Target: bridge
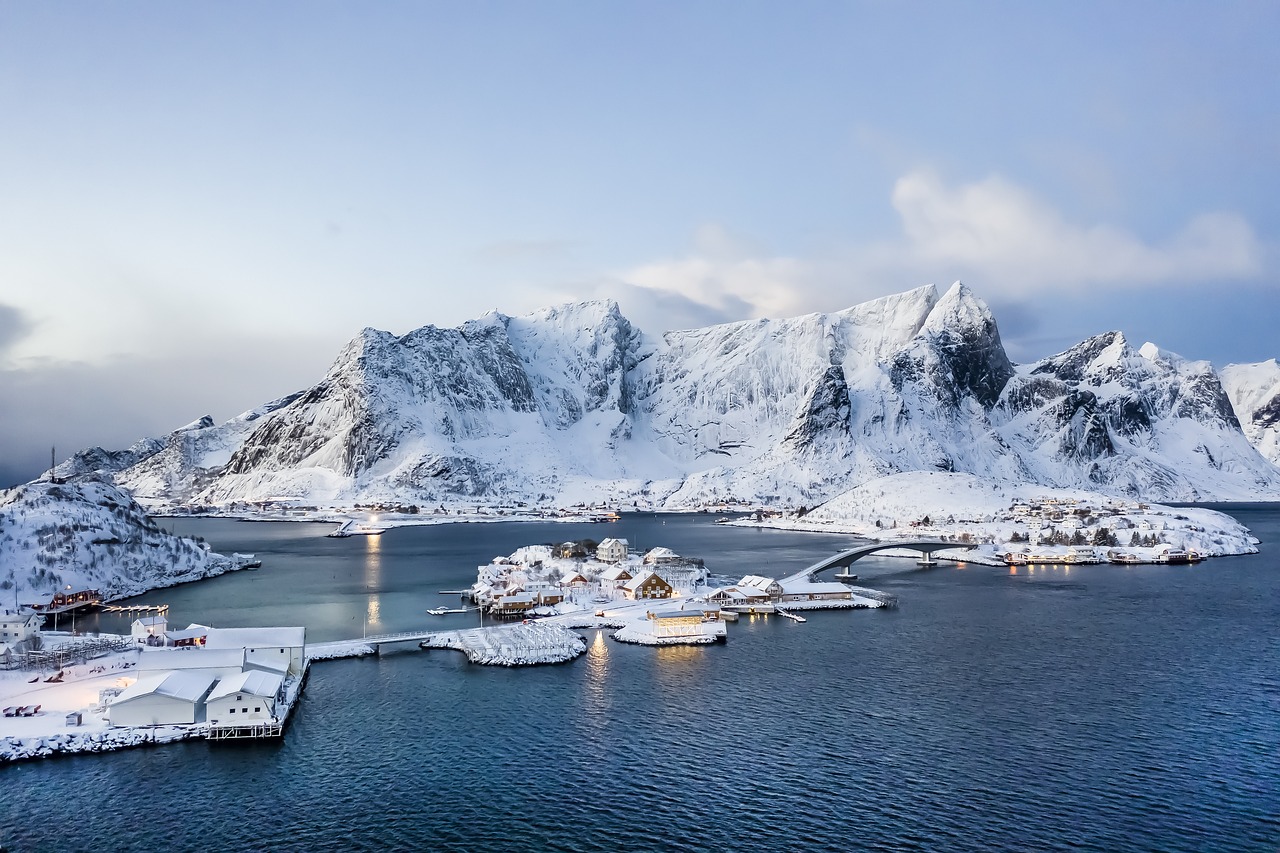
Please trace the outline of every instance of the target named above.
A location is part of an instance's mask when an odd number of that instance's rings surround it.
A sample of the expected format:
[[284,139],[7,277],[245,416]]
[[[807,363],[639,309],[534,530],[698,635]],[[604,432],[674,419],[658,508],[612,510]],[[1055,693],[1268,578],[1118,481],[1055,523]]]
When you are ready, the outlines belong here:
[[[845,569],[844,576],[848,578],[848,566],[861,558],[880,551],[900,549],[920,551],[923,556],[920,565],[932,565],[931,555],[938,550],[970,550],[976,548],[977,544],[970,544],[932,540],[911,540],[875,544],[842,551],[784,579],[783,582],[803,579],[814,582],[820,573],[829,569]],[[836,578],[842,578],[837,573]]]

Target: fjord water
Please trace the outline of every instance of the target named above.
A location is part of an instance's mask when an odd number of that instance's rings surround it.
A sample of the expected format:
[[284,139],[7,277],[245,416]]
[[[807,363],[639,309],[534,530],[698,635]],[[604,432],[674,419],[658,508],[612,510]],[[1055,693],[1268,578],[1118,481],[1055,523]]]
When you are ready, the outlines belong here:
[[[912,561],[872,557],[856,564],[865,584],[898,596],[896,611],[814,612],[803,625],[777,618],[734,623],[724,646],[656,649],[620,645],[589,629],[587,655],[562,666],[515,669],[474,667],[456,652],[407,650],[374,658],[318,663],[281,742],[224,747],[198,742],[12,765],[0,770],[0,844],[16,850],[264,849],[581,850],[1276,850],[1280,838],[1280,510],[1265,505],[1230,508],[1262,541],[1262,554],[1181,566],[917,569]],[[171,604],[171,619],[226,625],[306,624],[311,641],[475,622],[472,616],[429,617],[424,610],[458,600],[437,592],[467,585],[478,564],[527,544],[611,535],[704,558],[715,575],[786,574],[847,545],[848,537],[726,528],[703,516],[628,516],[615,525],[471,524],[395,530],[379,538],[325,539],[328,526],[196,520],[172,522],[179,533],[200,533],[220,552],[256,552],[264,567],[144,596]]]

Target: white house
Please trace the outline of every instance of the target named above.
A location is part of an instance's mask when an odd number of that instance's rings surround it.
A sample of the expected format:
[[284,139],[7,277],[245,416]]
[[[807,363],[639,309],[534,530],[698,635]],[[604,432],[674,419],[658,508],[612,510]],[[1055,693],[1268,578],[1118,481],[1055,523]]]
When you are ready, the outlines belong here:
[[626,559],[628,552],[628,543],[627,539],[606,538],[598,545],[596,555],[599,561],[616,563]]
[[283,663],[289,675],[301,675],[303,669],[305,648],[305,627],[267,627],[263,628],[209,628],[205,642],[206,650],[223,649],[244,649],[246,664],[276,664],[273,669]]
[[258,671],[249,671],[220,680],[210,693],[206,701],[206,717],[211,726],[246,726],[276,721],[275,711],[277,703],[282,697],[283,678],[279,675]]
[[0,655],[13,651],[20,651],[30,647],[32,638],[39,637],[42,617],[33,610],[0,610]]
[[144,616],[134,620],[131,626],[131,636],[134,641],[140,643],[153,642],[163,642],[167,631],[167,617],[161,613],[160,615]]
[[217,679],[213,676],[200,673],[179,671],[153,674],[141,677],[112,701],[108,708],[108,717],[112,726],[144,726],[190,724],[203,720],[203,700]]
[[618,566],[606,570],[600,574],[600,578],[602,586],[606,585],[610,586],[614,589],[621,589],[625,584],[633,579],[632,575],[624,567]]

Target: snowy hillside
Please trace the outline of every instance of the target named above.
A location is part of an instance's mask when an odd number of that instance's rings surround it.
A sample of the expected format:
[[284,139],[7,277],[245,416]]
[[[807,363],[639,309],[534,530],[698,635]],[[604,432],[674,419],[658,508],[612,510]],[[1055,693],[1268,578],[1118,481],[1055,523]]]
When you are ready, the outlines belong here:
[[1228,365],[1222,372],[1222,381],[1245,434],[1263,456],[1276,464],[1280,464],[1280,366],[1274,358],[1264,362],[1253,364]]
[[87,480],[76,484],[55,485],[42,480],[0,492],[0,600],[7,606],[47,602],[53,594],[70,586],[74,589],[99,589],[108,600],[218,574],[237,567],[232,560],[210,552],[202,542],[169,535],[155,525],[138,504],[119,489],[100,481]]
[[1004,353],[995,319],[983,302],[959,282],[942,294],[930,285],[834,313],[735,323],[650,337],[635,329],[612,301],[567,305],[516,318],[493,313],[452,330],[426,326],[400,338],[368,328],[346,346],[319,384],[220,426],[204,421],[116,456],[97,450],[67,464],[66,474],[102,470],[149,505],[220,505],[281,500],[321,506],[379,503],[450,505],[523,501],[540,505],[593,501],[677,509],[731,500],[812,506],[867,480],[907,471],[964,471],[1006,482],[1072,487],[1165,500],[1280,499],[1280,472],[1249,445],[1213,369],[1149,347],[1134,352],[1119,333],[1106,333],[1037,364],[1016,368]]

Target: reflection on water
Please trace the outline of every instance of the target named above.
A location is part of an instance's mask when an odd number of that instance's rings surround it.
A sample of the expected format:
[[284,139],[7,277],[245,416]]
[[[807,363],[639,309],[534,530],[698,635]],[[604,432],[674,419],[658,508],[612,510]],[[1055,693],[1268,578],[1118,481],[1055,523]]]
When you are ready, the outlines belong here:
[[607,684],[609,675],[609,647],[603,630],[596,630],[594,638],[588,646],[586,661],[587,666],[584,687],[583,706],[587,720],[595,727],[602,728],[609,720],[609,701]]
[[368,591],[365,617],[366,631],[371,627],[381,628],[381,601],[380,597],[382,577],[381,535],[364,536],[366,543],[364,561],[364,580],[367,593]]

